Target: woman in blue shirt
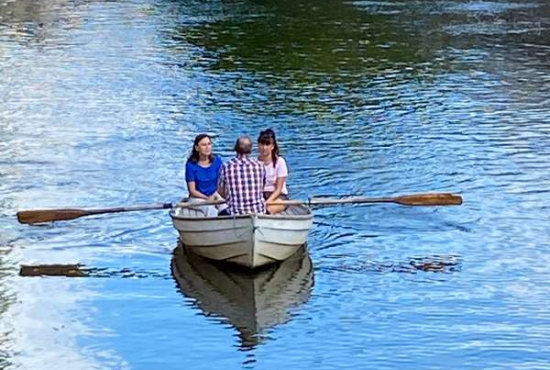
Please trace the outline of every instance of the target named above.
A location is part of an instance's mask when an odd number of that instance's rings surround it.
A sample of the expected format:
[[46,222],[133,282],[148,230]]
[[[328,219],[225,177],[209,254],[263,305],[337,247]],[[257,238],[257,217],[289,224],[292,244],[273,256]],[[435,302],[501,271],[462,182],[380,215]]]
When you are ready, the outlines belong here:
[[[195,138],[191,154],[188,159],[186,165],[186,178],[189,194],[189,201],[199,203],[205,201],[213,201],[223,199],[217,192],[217,188],[220,169],[222,165],[222,159],[212,153],[212,140],[210,136],[206,134],[200,134]],[[209,206],[196,207],[205,212],[207,217],[213,217],[217,216],[219,207]]]

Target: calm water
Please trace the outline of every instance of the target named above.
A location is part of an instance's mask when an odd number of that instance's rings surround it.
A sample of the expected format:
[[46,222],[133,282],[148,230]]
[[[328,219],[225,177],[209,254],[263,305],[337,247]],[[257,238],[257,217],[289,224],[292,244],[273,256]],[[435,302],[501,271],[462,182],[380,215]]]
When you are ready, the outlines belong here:
[[[0,0],[0,368],[7,369],[240,369],[337,369],[550,369],[550,4],[546,1],[234,1],[60,1]],[[294,198],[349,194],[376,196],[447,190],[464,195],[463,207],[412,208],[395,205],[344,206],[315,209],[315,224],[309,239],[309,254],[255,277],[171,257],[178,240],[166,211],[155,211],[84,218],[37,227],[17,224],[15,213],[22,209],[73,207],[105,207],[175,201],[185,194],[183,165],[194,135],[205,131],[215,135],[215,150],[227,159],[236,136],[246,133],[254,137],[267,126],[275,129],[290,168],[289,187]],[[91,278],[33,278],[17,276],[20,264],[81,263],[105,271]]]

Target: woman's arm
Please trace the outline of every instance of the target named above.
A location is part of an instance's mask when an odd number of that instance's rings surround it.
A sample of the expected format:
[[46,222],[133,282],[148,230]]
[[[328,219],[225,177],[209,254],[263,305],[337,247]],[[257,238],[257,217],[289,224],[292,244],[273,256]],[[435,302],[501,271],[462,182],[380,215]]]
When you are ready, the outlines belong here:
[[226,187],[222,185],[218,187],[217,191],[220,196],[225,199],[226,197],[227,199],[227,192],[225,188]]
[[189,181],[191,182],[187,182],[189,194],[190,196],[191,197],[208,200],[210,198],[196,189],[196,185],[195,181]]
[[275,189],[268,199],[265,201],[268,203],[275,200],[279,197],[282,192],[287,177],[277,177],[276,183],[275,185]]

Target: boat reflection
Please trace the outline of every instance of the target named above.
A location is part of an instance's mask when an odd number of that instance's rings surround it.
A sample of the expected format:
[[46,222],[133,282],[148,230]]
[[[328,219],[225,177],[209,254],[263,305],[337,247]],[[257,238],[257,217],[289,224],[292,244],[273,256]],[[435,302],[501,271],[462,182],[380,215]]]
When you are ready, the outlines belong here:
[[240,271],[230,266],[218,265],[186,251],[179,245],[174,251],[172,262],[172,274],[184,295],[195,300],[197,305],[206,316],[217,315],[237,329],[239,333],[241,349],[246,350],[255,347],[267,338],[267,331],[276,325],[290,321],[292,309],[301,305],[309,300],[314,282],[312,263],[306,249],[302,248],[289,258],[278,265],[256,272]]

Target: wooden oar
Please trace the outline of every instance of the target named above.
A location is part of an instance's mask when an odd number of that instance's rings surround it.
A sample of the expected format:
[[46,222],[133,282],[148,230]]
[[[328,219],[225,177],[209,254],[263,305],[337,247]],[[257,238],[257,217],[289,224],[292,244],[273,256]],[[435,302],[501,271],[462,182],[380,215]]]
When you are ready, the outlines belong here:
[[[437,206],[458,205],[462,204],[462,198],[458,195],[447,193],[429,193],[425,194],[406,195],[393,197],[368,198],[364,197],[330,198],[314,198],[306,201],[298,200],[281,200],[269,203],[276,205],[326,205],[347,204],[354,203],[358,204],[367,203],[395,203],[403,205],[416,206]],[[174,208],[172,203],[125,207],[94,209],[58,209],[21,211],[17,213],[18,221],[23,224],[32,224],[75,219],[80,217],[100,214],[148,210],[167,209]],[[199,203],[181,202],[176,204],[177,207],[184,208],[188,208],[205,205],[214,205],[224,203],[223,199],[216,201],[207,201]]]
[[463,201],[461,196],[450,193],[426,193],[424,194],[416,194],[393,197],[382,197],[376,198],[358,197],[354,196],[340,199],[322,198],[316,199],[314,198],[309,201],[309,205],[323,205],[342,204],[355,203],[359,204],[364,203],[394,203],[411,206],[436,206],[461,205]]
[[[313,198],[309,200],[279,200],[268,203],[274,205],[326,205],[349,204],[354,203],[358,204],[371,203],[394,203],[411,206],[438,206],[461,205],[463,201],[460,195],[449,193],[426,193],[420,194],[405,195],[393,197],[385,197],[371,198],[354,196],[343,198]],[[190,208],[203,205],[214,205],[224,203],[222,199],[221,201],[207,201],[199,203],[181,202],[176,204],[177,207],[184,208]]]
[[85,216],[109,213],[113,213],[148,210],[165,209],[169,209],[173,207],[172,203],[163,203],[165,204],[160,204],[137,206],[96,209],[63,209],[35,210],[21,211],[17,213],[18,221],[23,224],[32,224],[41,223],[64,220],[70,220]]

